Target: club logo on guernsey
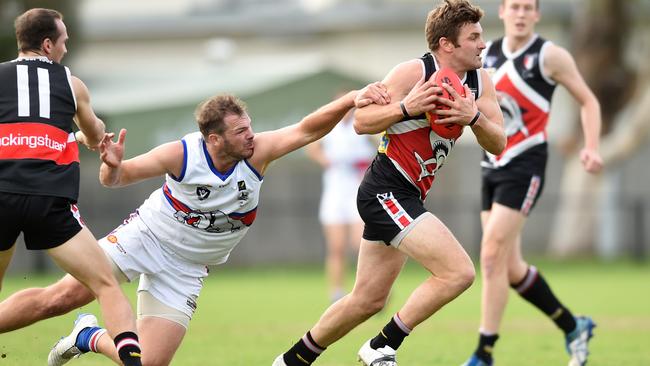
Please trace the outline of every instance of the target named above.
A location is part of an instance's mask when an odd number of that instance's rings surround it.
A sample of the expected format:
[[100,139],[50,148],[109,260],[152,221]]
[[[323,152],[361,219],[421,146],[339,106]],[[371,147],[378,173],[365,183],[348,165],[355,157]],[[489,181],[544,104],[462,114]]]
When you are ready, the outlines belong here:
[[247,212],[242,213],[234,212],[227,214],[220,210],[209,211],[205,212],[192,209],[184,203],[174,197],[166,184],[163,187],[163,192],[166,198],[175,210],[173,217],[180,222],[192,227],[209,232],[215,233],[232,232],[236,232],[246,227],[251,226],[256,217],[257,208]]
[[536,60],[538,56],[537,52],[532,54],[527,54],[525,55],[523,60],[523,64],[526,69],[527,70],[531,70],[534,66]]
[[200,186],[196,188],[196,193],[199,200],[204,200],[208,198],[211,192],[207,187],[203,186]]
[[507,137],[511,137],[520,131],[526,138],[530,135],[529,131],[525,125],[523,118],[523,114],[527,111],[521,108],[515,99],[507,93],[501,91],[497,91],[497,99],[504,118],[504,128]]
[[532,71],[536,63],[537,59],[539,55],[538,53],[534,53],[532,54],[526,54],[523,59],[523,65],[525,69],[526,70],[523,70],[521,74],[524,79],[530,79],[535,77],[535,75]]
[[445,139],[440,139],[432,130],[430,133],[430,138],[432,145],[433,156],[425,161],[417,152],[414,152],[415,159],[420,167],[420,173],[418,178],[418,182],[427,177],[431,176],[435,176],[436,172],[443,166],[447,156],[451,150],[454,144],[453,140]]
[[249,193],[246,186],[245,181],[238,181],[238,189],[240,192],[237,200],[244,201],[248,200],[249,196]]

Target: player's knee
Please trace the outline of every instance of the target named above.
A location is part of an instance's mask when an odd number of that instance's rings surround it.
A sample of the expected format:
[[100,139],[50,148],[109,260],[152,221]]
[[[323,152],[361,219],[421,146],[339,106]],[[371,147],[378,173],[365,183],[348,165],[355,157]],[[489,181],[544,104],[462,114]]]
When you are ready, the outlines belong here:
[[454,285],[460,293],[469,288],[473,283],[476,277],[476,272],[474,267],[470,261],[464,264],[458,268],[454,277]]
[[92,279],[88,281],[87,285],[89,290],[93,294],[95,298],[101,298],[105,296],[113,296],[116,291],[120,291],[119,284],[112,274],[96,274]]
[[490,243],[490,244],[483,246],[480,257],[482,274],[486,277],[492,277],[497,273],[502,272],[507,270],[507,252],[504,245],[494,245],[494,243]]
[[493,255],[481,255],[481,267],[482,275],[487,278],[493,277],[499,267],[497,257]]
[[381,311],[384,307],[386,303],[386,297],[374,296],[364,296],[362,297],[352,298],[353,302],[352,307],[356,309],[360,312],[363,317],[369,317]]
[[115,278],[115,276],[110,272],[106,273],[104,273],[98,276],[96,281],[97,283],[98,289],[109,288],[113,289],[119,287],[119,284]]
[[504,233],[500,232],[493,232],[495,231],[485,234],[481,244],[481,255],[484,252],[502,251],[507,249],[510,244],[510,242]]
[[381,311],[384,307],[386,303],[386,299],[375,299],[377,300],[365,302],[361,308],[363,314],[367,316],[371,316]]

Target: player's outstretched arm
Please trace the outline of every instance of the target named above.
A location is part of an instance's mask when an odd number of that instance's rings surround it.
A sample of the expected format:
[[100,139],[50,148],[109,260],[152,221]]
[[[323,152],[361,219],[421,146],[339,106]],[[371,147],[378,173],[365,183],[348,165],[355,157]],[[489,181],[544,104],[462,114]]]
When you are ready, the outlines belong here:
[[388,98],[385,88],[382,83],[373,83],[358,91],[352,91],[314,111],[297,123],[277,130],[259,133],[255,137],[255,151],[249,161],[262,175],[270,162],[279,158],[308,144],[319,139],[332,130],[350,109],[356,106],[363,107],[373,103],[385,103]]
[[153,149],[146,153],[127,160],[123,161],[124,150],[124,146],[126,135],[126,129],[121,129],[117,142],[115,142],[107,135],[99,145],[100,155],[102,162],[100,169],[99,179],[102,185],[109,187],[120,187],[135,183],[149,178],[156,177],[166,174],[170,174],[176,177],[180,176],[182,170],[184,157],[184,149],[181,141],[175,141],[161,145]]
[[581,160],[585,169],[591,173],[598,173],[602,168],[602,159],[599,153],[599,149],[601,126],[601,117],[600,104],[595,96],[584,80],[578,69],[572,56],[566,49],[555,45],[550,45],[546,51],[544,59],[544,71],[551,79],[564,86],[580,105],[580,109],[581,121],[584,134],[585,145],[580,154]]
[[394,67],[386,76],[382,82],[386,87],[390,100],[386,103],[373,104],[355,111],[354,129],[359,134],[376,134],[382,132],[395,123],[400,121],[405,117],[400,102],[410,116],[416,116],[433,109],[438,98],[437,93],[441,90],[435,86],[432,79],[425,82],[422,73],[422,63],[417,59],[401,63]]

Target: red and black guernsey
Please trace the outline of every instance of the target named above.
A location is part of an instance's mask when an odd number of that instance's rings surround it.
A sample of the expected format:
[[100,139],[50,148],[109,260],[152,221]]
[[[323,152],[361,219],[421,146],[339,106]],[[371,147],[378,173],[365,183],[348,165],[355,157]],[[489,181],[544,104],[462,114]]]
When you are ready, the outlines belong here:
[[490,73],[497,92],[497,98],[503,113],[504,121],[504,127],[507,138],[506,148],[497,156],[485,152],[482,166],[488,168],[501,168],[532,148],[540,149],[546,155],[547,127],[553,94],[556,88],[556,82],[544,73],[543,67],[546,50],[552,43],[535,34],[528,43],[517,51],[511,53],[506,46],[507,41],[504,37],[488,43],[484,57],[484,68]]
[[[378,156],[374,164],[387,171],[396,170],[419,191],[420,200],[424,201],[433,183],[436,174],[443,165],[455,144],[457,138],[445,138],[436,134],[425,114],[404,118],[386,129],[378,149]],[[461,79],[462,84],[467,85],[478,100],[482,94],[482,86],[480,70],[476,69],[467,71]],[[432,54],[428,53],[421,57],[424,80],[428,80],[440,67]],[[388,159],[382,158],[385,154]]]
[[73,118],[76,112],[76,102],[71,84],[71,76],[68,68],[45,58],[21,58],[0,64],[0,191],[12,193],[65,197],[76,203],[79,189],[79,166],[78,147],[72,130]]

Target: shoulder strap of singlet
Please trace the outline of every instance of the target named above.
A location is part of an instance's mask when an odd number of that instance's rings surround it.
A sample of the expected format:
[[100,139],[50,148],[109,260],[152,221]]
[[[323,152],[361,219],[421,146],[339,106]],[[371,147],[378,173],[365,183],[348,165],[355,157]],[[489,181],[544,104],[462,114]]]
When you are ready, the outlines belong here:
[[425,81],[429,80],[429,79],[433,74],[436,71],[435,64],[432,54],[430,52],[426,52],[421,58],[424,64],[425,68]]
[[480,69],[475,69],[477,70],[471,70],[467,72],[466,77],[465,84],[474,89],[476,94],[475,96],[477,99],[481,96],[482,92],[482,82],[481,78]]

